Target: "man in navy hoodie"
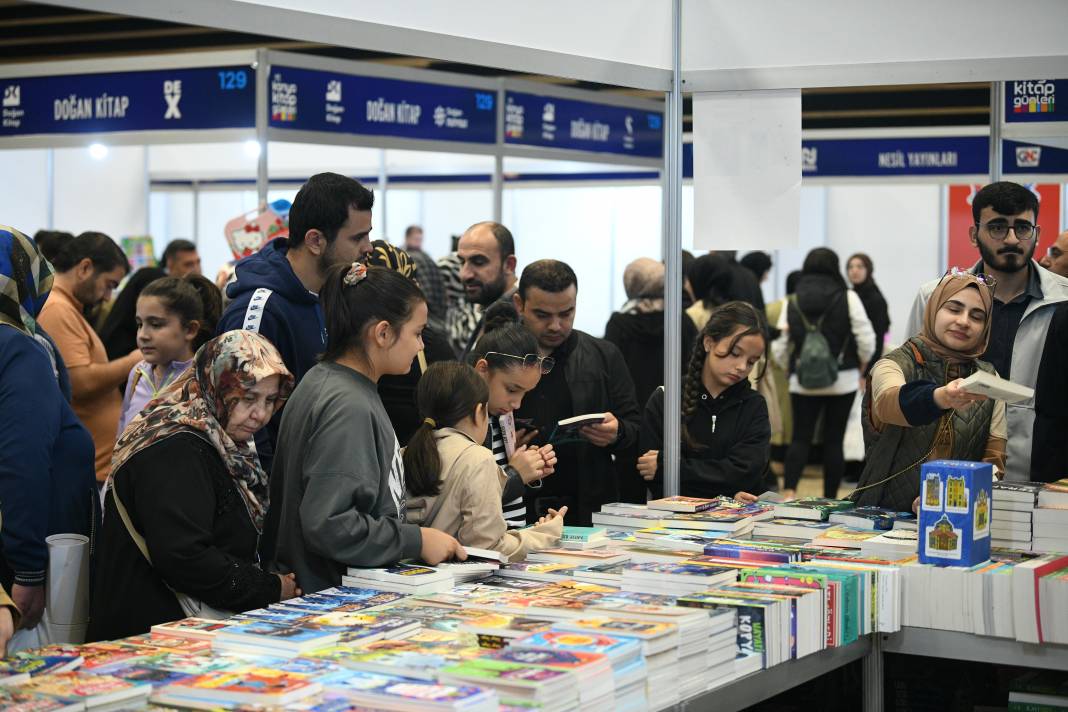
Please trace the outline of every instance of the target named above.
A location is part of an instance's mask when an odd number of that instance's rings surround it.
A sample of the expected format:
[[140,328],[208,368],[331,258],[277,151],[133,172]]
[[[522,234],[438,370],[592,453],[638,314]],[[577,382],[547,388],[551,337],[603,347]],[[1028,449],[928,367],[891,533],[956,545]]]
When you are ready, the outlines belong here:
[[[335,173],[320,173],[310,178],[299,191],[289,212],[290,238],[271,241],[258,252],[237,264],[234,279],[227,285],[227,295],[231,300],[218,324],[218,334],[237,329],[256,331],[269,339],[279,350],[287,367],[298,382],[316,362],[326,345],[326,327],[318,295],[328,269],[333,265],[364,260],[371,251],[373,193],[355,180]],[[280,418],[276,416],[256,437],[257,450],[265,471],[270,471]]]

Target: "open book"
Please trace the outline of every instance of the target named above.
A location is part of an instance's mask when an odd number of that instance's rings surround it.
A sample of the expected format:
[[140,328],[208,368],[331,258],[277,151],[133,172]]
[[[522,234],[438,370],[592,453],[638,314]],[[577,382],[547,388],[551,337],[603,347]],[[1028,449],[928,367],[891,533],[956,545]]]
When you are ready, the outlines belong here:
[[1030,388],[982,371],[977,371],[963,380],[963,389],[969,393],[984,395],[992,399],[1001,400],[1007,403],[1016,403],[1034,398],[1034,390]]

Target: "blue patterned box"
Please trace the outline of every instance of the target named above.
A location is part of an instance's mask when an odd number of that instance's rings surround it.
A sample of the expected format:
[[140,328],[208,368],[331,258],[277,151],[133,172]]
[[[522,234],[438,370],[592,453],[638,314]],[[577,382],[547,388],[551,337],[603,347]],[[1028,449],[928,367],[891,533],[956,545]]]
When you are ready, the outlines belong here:
[[922,465],[920,477],[920,507],[918,527],[919,561],[926,564],[969,567],[989,560],[993,469],[991,464],[978,462],[939,460]]

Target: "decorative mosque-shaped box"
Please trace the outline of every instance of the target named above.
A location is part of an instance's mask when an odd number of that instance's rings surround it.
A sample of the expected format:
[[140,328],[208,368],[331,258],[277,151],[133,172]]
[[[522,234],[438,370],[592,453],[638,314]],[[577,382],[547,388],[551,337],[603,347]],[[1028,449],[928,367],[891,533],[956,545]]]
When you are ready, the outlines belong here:
[[920,508],[918,526],[919,562],[933,565],[970,567],[989,559],[993,469],[991,464],[978,462],[939,460],[922,465],[920,479]]

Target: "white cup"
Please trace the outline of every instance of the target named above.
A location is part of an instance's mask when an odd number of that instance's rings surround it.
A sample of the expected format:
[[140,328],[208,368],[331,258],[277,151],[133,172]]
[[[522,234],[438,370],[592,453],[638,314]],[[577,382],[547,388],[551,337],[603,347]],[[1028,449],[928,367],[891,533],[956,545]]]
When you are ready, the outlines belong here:
[[67,533],[49,536],[45,539],[49,549],[49,560],[46,603],[53,626],[84,626],[89,617],[89,538],[83,535]]

